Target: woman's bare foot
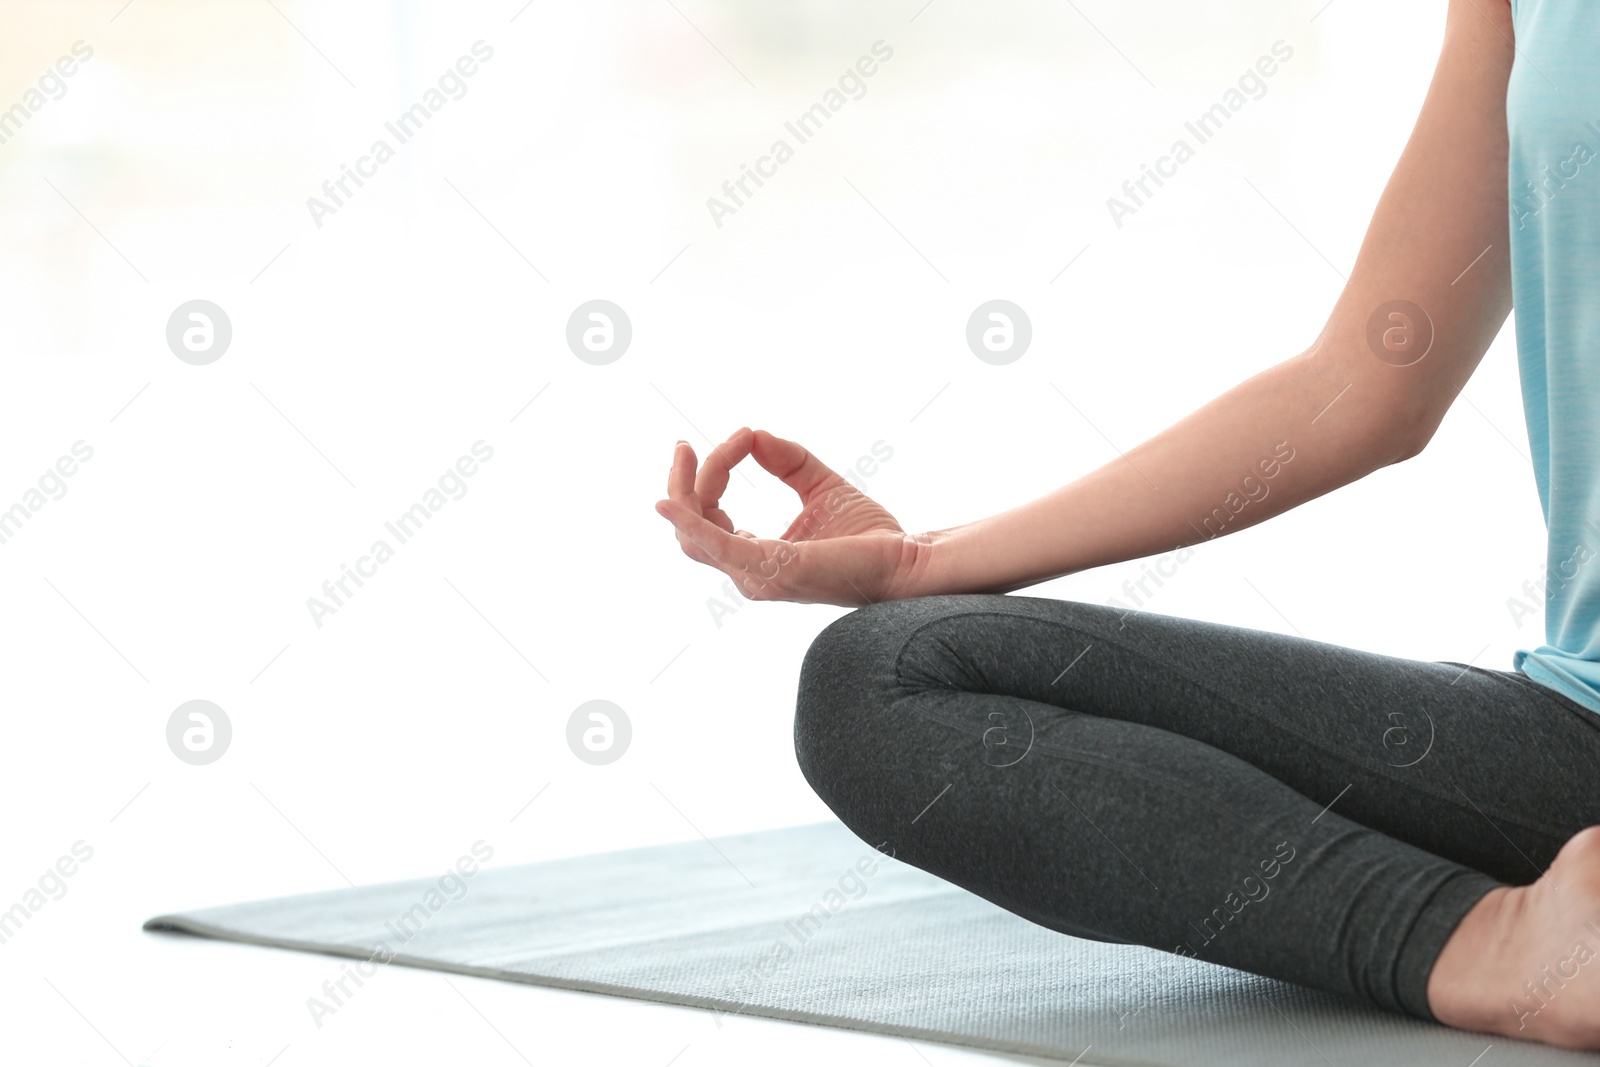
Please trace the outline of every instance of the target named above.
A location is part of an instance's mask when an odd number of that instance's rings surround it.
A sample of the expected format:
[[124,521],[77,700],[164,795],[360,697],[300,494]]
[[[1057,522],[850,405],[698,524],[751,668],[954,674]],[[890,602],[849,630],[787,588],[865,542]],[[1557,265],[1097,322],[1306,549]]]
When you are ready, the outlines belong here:
[[1489,893],[1463,918],[1437,958],[1428,983],[1428,1003],[1436,1018],[1450,1026],[1532,1040],[1574,1049],[1600,1049],[1600,825],[1581,830],[1564,845],[1544,876],[1530,885],[1497,888]]

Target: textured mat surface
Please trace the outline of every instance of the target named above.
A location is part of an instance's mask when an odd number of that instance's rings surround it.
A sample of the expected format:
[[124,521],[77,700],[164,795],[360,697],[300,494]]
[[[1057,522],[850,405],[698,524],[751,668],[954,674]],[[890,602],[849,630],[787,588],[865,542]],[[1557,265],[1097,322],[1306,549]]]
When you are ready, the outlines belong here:
[[1420,1067],[1596,1064],[1600,1057],[1449,1030],[1300,987],[1153,950],[1088,941],[1054,933],[870,848],[839,822],[751,834],[225,906],[151,918],[144,927],[316,952],[644,999],[933,1040],[1092,1065],[1338,1067],[1390,1062]]

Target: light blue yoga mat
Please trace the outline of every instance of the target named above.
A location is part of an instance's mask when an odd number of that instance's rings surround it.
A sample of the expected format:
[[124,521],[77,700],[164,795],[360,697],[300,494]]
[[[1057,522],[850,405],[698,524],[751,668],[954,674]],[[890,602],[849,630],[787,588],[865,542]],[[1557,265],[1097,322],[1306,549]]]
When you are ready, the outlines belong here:
[[197,910],[152,918],[145,928],[353,957],[368,974],[383,962],[565,988],[909,1037],[1095,1065],[1162,1065],[1166,1067],[1363,1067],[1374,1064],[1440,1067],[1593,1066],[1595,1057],[1512,1040],[1458,1032],[1318,992],[1159,951],[1079,939],[1055,933],[871,848],[837,822],[508,867],[478,868],[470,859],[448,875]]

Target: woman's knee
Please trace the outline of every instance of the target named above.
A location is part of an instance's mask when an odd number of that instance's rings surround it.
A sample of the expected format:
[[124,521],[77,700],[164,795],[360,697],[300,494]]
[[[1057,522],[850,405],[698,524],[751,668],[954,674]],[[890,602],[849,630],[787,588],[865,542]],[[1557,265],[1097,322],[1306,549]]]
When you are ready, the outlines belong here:
[[905,693],[898,662],[911,636],[960,607],[945,596],[883,601],[860,608],[833,621],[819,633],[807,650],[801,667],[794,723],[794,741],[797,760],[805,777],[822,799],[835,809],[859,790],[849,784],[876,773],[875,752],[896,748],[903,726],[891,705]]
[[839,766],[838,753],[863,709],[862,693],[872,669],[872,635],[877,627],[877,604],[846,613],[826,626],[813,640],[805,653],[800,672],[793,732],[796,757],[805,778],[825,801],[830,800],[832,773]]

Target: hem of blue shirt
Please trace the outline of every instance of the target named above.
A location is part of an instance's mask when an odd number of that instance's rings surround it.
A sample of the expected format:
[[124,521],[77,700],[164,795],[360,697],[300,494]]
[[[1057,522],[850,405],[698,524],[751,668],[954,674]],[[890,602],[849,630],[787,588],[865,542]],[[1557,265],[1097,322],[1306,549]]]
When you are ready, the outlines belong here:
[[1563,696],[1587,710],[1600,715],[1600,695],[1589,684],[1562,668],[1555,657],[1562,654],[1548,645],[1535,650],[1516,650],[1512,666],[1531,680]]

